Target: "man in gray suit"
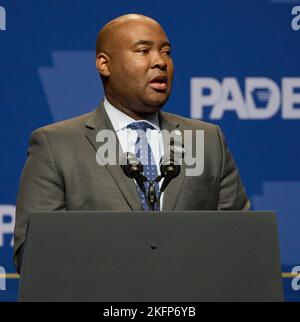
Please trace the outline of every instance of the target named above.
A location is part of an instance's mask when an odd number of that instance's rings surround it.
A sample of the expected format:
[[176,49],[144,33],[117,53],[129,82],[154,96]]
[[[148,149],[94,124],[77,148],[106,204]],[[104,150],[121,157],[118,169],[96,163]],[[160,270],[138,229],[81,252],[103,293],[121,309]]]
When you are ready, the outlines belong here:
[[170,95],[173,76],[173,64],[171,56],[171,45],[162,27],[153,18],[132,14],[119,17],[105,25],[98,35],[96,49],[96,65],[101,77],[106,98],[95,111],[72,119],[40,128],[33,132],[30,139],[30,146],[19,189],[17,204],[14,246],[15,264],[19,271],[21,266],[22,253],[28,222],[28,214],[33,211],[78,210],[114,210],[133,211],[145,209],[134,181],[126,176],[119,165],[110,165],[100,166],[95,155],[101,144],[96,138],[99,131],[111,129],[115,134],[122,150],[126,151],[126,129],[132,122],[148,124],[155,134],[151,147],[159,174],[159,160],[167,146],[161,145],[163,130],[174,131],[181,135],[187,130],[204,130],[204,172],[200,175],[187,177],[184,164],[180,173],[165,190],[160,206],[160,210],[244,210],[249,209],[250,205],[234,161],[227,147],[223,136],[219,127],[205,122],[185,118],[160,111]]

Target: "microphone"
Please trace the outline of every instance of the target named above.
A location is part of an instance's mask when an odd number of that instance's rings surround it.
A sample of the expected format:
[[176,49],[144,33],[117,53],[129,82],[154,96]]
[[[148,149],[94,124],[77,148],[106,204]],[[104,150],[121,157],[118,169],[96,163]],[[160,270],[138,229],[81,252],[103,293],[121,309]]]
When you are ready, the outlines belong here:
[[122,161],[121,166],[121,167],[126,176],[127,176],[130,178],[138,179],[142,173],[143,171],[143,166],[141,162],[137,159],[133,153],[128,152],[124,154],[126,159],[125,164]]
[[126,154],[125,152],[126,161],[121,163],[121,167],[125,175],[130,178],[135,179],[141,190],[144,194],[146,198],[145,198],[149,209],[151,209],[148,198],[147,196],[145,187],[144,182],[147,182],[149,180],[143,174],[143,165],[136,157],[133,153],[127,152]]
[[[174,142],[174,138],[171,138],[170,140],[169,155],[165,156],[162,157],[160,161],[160,168],[161,174],[157,181],[160,181],[163,177],[164,179],[160,191],[161,194],[163,192],[171,181],[171,180],[175,178],[180,174],[181,168],[177,161],[178,161],[179,153],[181,158],[183,158],[185,150],[184,146],[182,145],[181,147],[175,146]],[[175,153],[176,155],[176,160],[175,157]]]
[[148,179],[142,174],[143,172],[143,165],[136,157],[133,153],[128,152],[124,155],[126,155],[126,162],[125,164],[121,163],[121,167],[124,173],[127,177],[135,179],[139,185],[142,191],[146,190],[145,189],[144,186],[144,182],[148,181]]
[[177,164],[175,164],[174,160],[171,159],[173,158],[164,158],[164,156],[161,160],[160,164],[161,178],[164,178],[164,180],[161,187],[160,192],[161,193],[163,192],[171,181],[172,179],[176,178],[179,174],[181,170],[181,166]]

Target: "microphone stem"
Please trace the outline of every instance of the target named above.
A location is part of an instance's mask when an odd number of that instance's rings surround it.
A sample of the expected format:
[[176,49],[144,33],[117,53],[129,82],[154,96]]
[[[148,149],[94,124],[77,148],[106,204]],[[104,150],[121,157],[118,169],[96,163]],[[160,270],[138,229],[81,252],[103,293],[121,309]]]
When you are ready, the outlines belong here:
[[149,200],[148,197],[145,187],[144,182],[143,180],[136,180],[139,186],[145,197],[147,204],[148,207],[151,211],[151,205]]
[[155,187],[153,181],[149,180],[149,186],[148,199],[150,204],[150,208],[148,209],[151,209],[153,212],[155,209],[155,204],[157,201],[157,197],[155,191]]

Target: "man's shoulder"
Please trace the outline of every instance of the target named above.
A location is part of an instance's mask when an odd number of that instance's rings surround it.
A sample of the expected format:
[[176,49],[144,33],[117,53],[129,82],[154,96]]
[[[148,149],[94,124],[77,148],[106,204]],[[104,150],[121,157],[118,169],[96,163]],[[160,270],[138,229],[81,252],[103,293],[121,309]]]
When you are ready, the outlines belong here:
[[75,117],[65,120],[49,124],[42,127],[37,128],[33,133],[42,133],[48,136],[49,135],[56,135],[69,134],[82,133],[84,130],[86,126],[88,119],[93,115],[95,111],[94,111]]
[[201,120],[193,119],[185,117],[175,114],[167,112],[162,112],[163,117],[169,122],[174,123],[180,124],[184,129],[192,129],[207,130],[217,132],[215,131],[219,128],[217,125],[207,122]]

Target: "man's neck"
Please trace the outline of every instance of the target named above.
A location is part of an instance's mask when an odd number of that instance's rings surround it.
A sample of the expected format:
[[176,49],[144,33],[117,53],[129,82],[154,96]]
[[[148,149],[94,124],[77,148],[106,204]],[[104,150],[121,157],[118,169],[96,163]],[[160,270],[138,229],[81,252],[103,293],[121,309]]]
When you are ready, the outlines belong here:
[[151,113],[152,112],[145,113],[133,110],[128,108],[122,104],[118,103],[119,102],[115,100],[106,96],[105,96],[111,105],[118,109],[123,113],[127,115],[133,119],[139,121],[137,120],[142,120],[153,119],[158,112],[158,110]]

